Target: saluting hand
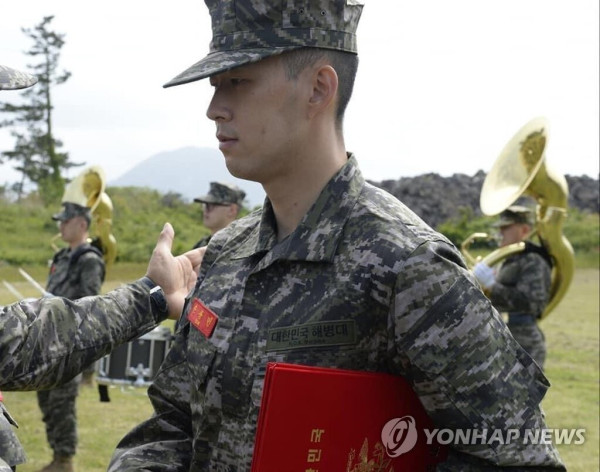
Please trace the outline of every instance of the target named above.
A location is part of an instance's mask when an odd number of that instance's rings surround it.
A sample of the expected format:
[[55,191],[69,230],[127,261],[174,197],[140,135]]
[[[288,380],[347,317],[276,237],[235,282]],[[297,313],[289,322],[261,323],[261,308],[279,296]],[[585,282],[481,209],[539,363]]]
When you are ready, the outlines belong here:
[[206,248],[205,247],[189,251],[180,256],[174,257],[171,251],[174,238],[174,230],[170,223],[166,223],[161,232],[149,263],[146,276],[162,288],[165,297],[168,305],[169,318],[178,318],[182,311],[185,297],[190,291],[194,287]]

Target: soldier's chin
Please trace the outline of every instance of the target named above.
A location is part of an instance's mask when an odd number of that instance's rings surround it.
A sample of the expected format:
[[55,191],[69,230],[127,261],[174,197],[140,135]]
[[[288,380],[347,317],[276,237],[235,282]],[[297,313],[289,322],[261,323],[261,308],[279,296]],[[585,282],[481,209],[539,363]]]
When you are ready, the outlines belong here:
[[246,162],[241,162],[236,158],[225,156],[225,163],[227,168],[229,172],[232,176],[243,180],[252,181],[256,182],[261,183],[260,173],[256,169],[252,169],[250,166],[246,165],[245,166]]

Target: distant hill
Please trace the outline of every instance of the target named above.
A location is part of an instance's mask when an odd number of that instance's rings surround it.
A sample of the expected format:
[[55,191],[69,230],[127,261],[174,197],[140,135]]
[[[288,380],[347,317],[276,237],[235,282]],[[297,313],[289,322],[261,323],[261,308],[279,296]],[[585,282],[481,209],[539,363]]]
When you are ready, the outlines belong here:
[[226,167],[223,156],[218,150],[209,148],[187,147],[157,154],[148,158],[135,166],[117,179],[108,182],[109,187],[147,187],[163,193],[173,192],[182,195],[186,200],[191,201],[196,197],[207,193],[210,181],[222,181],[236,184],[246,192],[245,206],[252,208],[263,203],[265,194],[260,184],[231,177]]

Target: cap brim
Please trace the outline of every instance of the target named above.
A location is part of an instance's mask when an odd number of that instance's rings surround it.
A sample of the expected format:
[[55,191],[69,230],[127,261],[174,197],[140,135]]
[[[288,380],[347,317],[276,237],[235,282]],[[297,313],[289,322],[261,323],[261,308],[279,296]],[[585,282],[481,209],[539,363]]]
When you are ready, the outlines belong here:
[[300,46],[287,46],[278,48],[261,48],[225,51],[218,51],[210,53],[204,58],[187,69],[162,86],[165,88],[185,84],[206,78],[246,64],[257,62],[265,58],[300,48]]
[[65,213],[63,212],[52,215],[52,219],[55,221],[63,221],[67,219]]
[[38,81],[37,77],[25,72],[19,71],[6,66],[0,66],[0,90],[17,90],[27,88],[35,85]]
[[492,224],[494,225],[491,225],[496,228],[499,228],[513,225],[518,223],[517,221],[511,220],[502,219]]
[[194,199],[194,202],[203,203],[205,203],[217,205],[222,205],[224,206],[232,204],[234,202],[226,202],[221,200],[217,200],[215,197],[208,195],[200,197]]

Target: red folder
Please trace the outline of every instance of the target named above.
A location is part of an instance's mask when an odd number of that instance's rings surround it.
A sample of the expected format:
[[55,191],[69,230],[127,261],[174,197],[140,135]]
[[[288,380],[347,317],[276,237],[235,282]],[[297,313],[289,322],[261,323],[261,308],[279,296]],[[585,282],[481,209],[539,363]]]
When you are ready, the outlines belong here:
[[408,471],[413,472],[434,470],[436,464],[445,460],[447,451],[437,443],[428,444],[424,429],[433,429],[433,424],[407,381],[400,377],[385,374],[277,363],[268,363],[257,429],[251,472],[393,472]]

